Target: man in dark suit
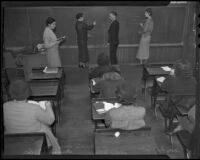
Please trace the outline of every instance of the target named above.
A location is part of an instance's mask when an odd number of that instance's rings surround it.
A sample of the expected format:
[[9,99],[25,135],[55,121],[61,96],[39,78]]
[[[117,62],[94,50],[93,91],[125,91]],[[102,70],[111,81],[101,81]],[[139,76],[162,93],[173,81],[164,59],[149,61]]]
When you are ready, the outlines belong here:
[[77,40],[79,52],[79,67],[85,68],[86,67],[87,67],[89,60],[88,50],[87,46],[87,42],[88,36],[87,34],[88,30],[94,29],[93,28],[96,24],[95,20],[93,23],[94,24],[89,25],[84,22],[84,17],[83,13],[78,13],[76,16],[77,21],[76,24],[75,29],[76,27],[77,36]]
[[117,13],[113,11],[112,10],[109,14],[109,19],[112,21],[108,31],[108,42],[110,53],[110,58],[111,64],[115,64],[119,63],[117,61],[117,57],[116,52],[117,54],[117,49],[119,42],[119,22],[115,19],[117,19]]

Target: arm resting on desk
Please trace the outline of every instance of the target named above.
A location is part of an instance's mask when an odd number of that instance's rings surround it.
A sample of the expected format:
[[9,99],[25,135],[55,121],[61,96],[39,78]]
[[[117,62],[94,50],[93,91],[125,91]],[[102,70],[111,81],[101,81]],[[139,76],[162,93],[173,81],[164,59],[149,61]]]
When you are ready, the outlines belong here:
[[46,106],[46,110],[45,111],[39,107],[37,108],[36,112],[36,116],[38,120],[47,125],[51,125],[55,120],[55,116],[51,107],[52,106]]

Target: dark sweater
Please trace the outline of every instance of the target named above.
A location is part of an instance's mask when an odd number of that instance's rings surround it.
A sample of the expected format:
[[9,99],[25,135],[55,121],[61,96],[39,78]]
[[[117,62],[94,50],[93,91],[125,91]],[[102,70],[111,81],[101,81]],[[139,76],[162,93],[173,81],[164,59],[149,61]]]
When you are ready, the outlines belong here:
[[114,66],[99,66],[95,68],[94,67],[94,71],[93,69],[89,75],[90,80],[91,79],[96,78],[101,78],[102,77],[104,73],[112,72],[116,72],[120,74],[121,74],[119,70],[120,69],[118,69]]

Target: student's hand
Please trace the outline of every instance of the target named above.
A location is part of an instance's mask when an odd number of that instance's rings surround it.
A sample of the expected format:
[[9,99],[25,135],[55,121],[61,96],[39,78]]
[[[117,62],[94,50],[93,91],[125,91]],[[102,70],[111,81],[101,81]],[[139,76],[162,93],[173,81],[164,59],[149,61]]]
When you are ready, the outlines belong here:
[[56,44],[60,44],[62,40],[58,40],[57,39]]
[[96,21],[93,21],[93,25],[96,25]]
[[52,107],[52,103],[50,101],[46,101],[45,104],[46,107]]
[[143,27],[143,23],[140,23],[140,26]]
[[105,44],[108,46],[111,44],[109,43]]
[[63,36],[62,39],[63,42],[66,38],[66,36]]

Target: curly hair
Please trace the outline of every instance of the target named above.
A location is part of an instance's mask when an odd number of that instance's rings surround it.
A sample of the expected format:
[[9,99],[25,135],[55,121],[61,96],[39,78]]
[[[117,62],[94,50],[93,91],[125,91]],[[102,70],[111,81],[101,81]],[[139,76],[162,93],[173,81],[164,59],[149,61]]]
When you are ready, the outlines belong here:
[[152,9],[151,8],[147,8],[145,11],[151,16],[152,16]]
[[53,23],[54,21],[55,23],[55,19],[51,17],[48,17],[46,20],[46,26],[48,26],[48,25]]

